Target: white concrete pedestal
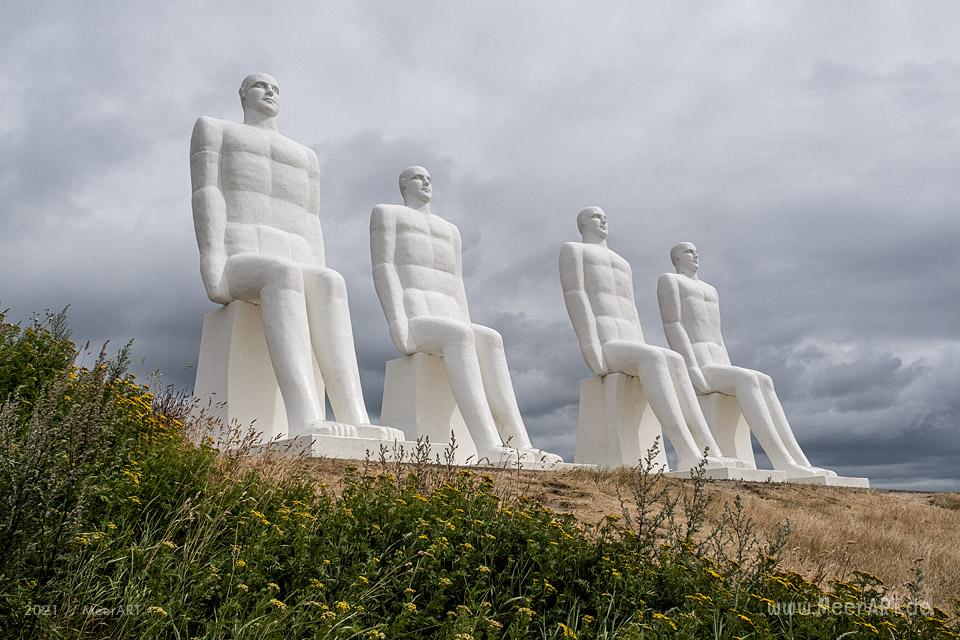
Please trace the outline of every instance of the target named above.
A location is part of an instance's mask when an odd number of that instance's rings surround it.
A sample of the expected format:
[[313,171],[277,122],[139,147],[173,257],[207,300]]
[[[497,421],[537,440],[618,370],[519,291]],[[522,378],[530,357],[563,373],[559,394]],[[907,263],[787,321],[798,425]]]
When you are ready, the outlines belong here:
[[442,358],[423,353],[418,353],[391,360],[386,363],[383,400],[381,412],[381,422],[402,430],[407,440],[415,441],[426,436],[431,443],[442,445],[449,443],[451,431],[456,439],[455,464],[474,464],[478,463],[477,448],[465,424],[450,387]]
[[[223,432],[210,434],[216,442],[223,442],[229,434],[226,430],[233,424],[245,430],[251,423],[257,431],[262,433],[262,441],[267,442],[288,435],[286,412],[267,349],[258,305],[235,301],[205,315],[194,392],[200,402],[198,406],[206,415],[219,421],[223,426]],[[318,368],[314,360],[314,370],[319,398],[324,398],[325,388]]]
[[722,452],[712,454],[734,458],[747,462],[756,467],[756,462],[751,439],[750,428],[743,416],[736,397],[718,393],[697,396],[699,403],[710,430]]
[[579,416],[576,438],[575,462],[580,463],[595,464],[603,469],[623,466],[634,467],[644,458],[656,439],[660,437],[659,452],[654,464],[666,466],[667,462],[660,424],[650,408],[638,378],[621,373],[615,373],[600,377],[581,380]]

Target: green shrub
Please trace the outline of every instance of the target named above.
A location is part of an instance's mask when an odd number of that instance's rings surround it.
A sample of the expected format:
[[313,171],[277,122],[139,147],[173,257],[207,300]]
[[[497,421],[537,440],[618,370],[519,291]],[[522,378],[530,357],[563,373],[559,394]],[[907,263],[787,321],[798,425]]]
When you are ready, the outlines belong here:
[[0,634],[28,638],[393,638],[798,638],[957,638],[958,624],[944,613],[914,606],[893,610],[876,606],[886,591],[876,578],[863,574],[826,592],[776,564],[787,529],[760,537],[737,504],[730,506],[719,528],[705,529],[703,513],[711,496],[701,469],[680,493],[671,493],[649,458],[630,478],[623,517],[591,528],[528,499],[499,493],[490,477],[444,465],[410,464],[364,464],[346,477],[337,491],[318,485],[304,471],[270,475],[241,453],[221,454],[182,436],[191,407],[164,393],[158,398],[123,373],[124,355],[74,370],[63,327],[39,326],[28,339],[44,348],[23,349],[23,332],[6,325],[0,360],[34,362],[31,397],[18,377],[0,411],[0,537]]

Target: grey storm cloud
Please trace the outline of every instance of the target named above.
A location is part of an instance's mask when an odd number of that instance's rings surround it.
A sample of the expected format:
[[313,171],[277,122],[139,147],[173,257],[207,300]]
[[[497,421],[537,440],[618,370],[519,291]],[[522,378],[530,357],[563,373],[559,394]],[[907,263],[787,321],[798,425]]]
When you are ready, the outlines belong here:
[[321,162],[321,212],[329,264],[346,278],[365,398],[372,415],[379,413],[385,361],[396,356],[371,280],[368,244],[369,210],[379,202],[398,202],[397,175],[408,164],[423,164],[434,174],[436,211],[461,227],[466,285],[473,320],[501,331],[521,408],[534,443],[572,458],[580,380],[589,376],[564,308],[557,271],[559,246],[578,237],[574,216],[585,205],[600,205],[610,217],[610,245],[633,266],[638,308],[647,342],[665,346],[655,295],[657,276],[671,268],[667,251],[676,241],[695,241],[702,255],[702,277],[719,289],[726,342],[735,363],[772,374],[798,439],[816,464],[871,477],[875,486],[960,490],[960,153],[960,9],[953,3],[611,2],[599,11],[592,2],[364,3],[284,3],[284,8],[228,3],[11,3],[0,50],[5,99],[0,106],[0,303],[14,320],[68,305],[76,339],[94,344],[134,342],[135,367],[142,376],[159,369],[164,383],[191,388],[203,314],[212,309],[202,289],[191,221],[187,148],[197,115],[240,119],[237,85],[249,71],[270,71],[281,84],[280,132],[316,150]]

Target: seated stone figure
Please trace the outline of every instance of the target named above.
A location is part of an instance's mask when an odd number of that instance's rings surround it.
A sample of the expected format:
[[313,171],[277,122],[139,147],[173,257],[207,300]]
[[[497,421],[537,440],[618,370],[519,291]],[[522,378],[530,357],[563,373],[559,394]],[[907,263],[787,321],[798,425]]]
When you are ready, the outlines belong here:
[[[290,435],[313,434],[401,439],[401,431],[370,425],[362,396],[344,279],[326,266],[319,212],[319,165],[314,151],[278,133],[279,88],[275,79],[265,74],[253,74],[243,79],[239,92],[244,115],[243,124],[201,116],[196,123],[191,142],[192,205],[203,280],[210,301],[225,305],[237,300],[259,305],[266,344],[286,411]],[[324,398],[319,394],[313,366],[315,358],[338,423],[323,420]]]
[[632,271],[628,261],[607,247],[608,226],[606,214],[598,207],[588,207],[579,212],[576,222],[583,241],[563,244],[560,254],[560,274],[566,306],[587,365],[598,376],[621,373],[638,378],[653,412],[678,455],[678,469],[685,470],[698,464],[705,449],[710,453],[706,464],[715,467],[743,467],[737,460],[720,457],[719,448],[711,434],[698,404],[682,358],[670,350],[645,343],[634,298]]
[[380,204],[373,209],[371,217],[371,252],[375,287],[389,326],[390,336],[400,352],[408,355],[423,353],[441,357],[452,394],[480,458],[497,465],[515,462],[561,462],[561,457],[538,450],[532,446],[519,411],[500,334],[490,328],[473,323],[470,318],[462,273],[461,238],[457,227],[431,211],[432,183],[430,173],[421,166],[411,166],[400,174],[399,183],[404,205]]
[[834,472],[812,467],[796,440],[775,391],[772,379],[766,374],[732,365],[721,334],[719,301],[716,288],[699,279],[699,255],[693,243],[684,242],[673,246],[669,255],[677,273],[665,273],[658,280],[658,298],[665,335],[672,349],[683,356],[693,385],[701,395],[719,393],[735,397],[746,421],[776,469],[786,472],[789,479],[815,476],[837,476]]

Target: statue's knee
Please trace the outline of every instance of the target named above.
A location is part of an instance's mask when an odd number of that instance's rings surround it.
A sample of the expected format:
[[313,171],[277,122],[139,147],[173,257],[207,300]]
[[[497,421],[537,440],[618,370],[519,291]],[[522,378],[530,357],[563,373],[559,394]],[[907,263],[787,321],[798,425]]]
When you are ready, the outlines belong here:
[[446,329],[447,337],[447,341],[452,347],[471,348],[475,347],[476,341],[475,333],[469,325],[461,324],[452,324]]
[[481,325],[473,325],[474,332],[477,339],[502,350],[503,346],[503,342],[501,334],[495,330]]
[[295,264],[276,261],[272,261],[262,266],[266,286],[275,286],[286,289],[302,290],[303,286],[303,275],[301,269]]

